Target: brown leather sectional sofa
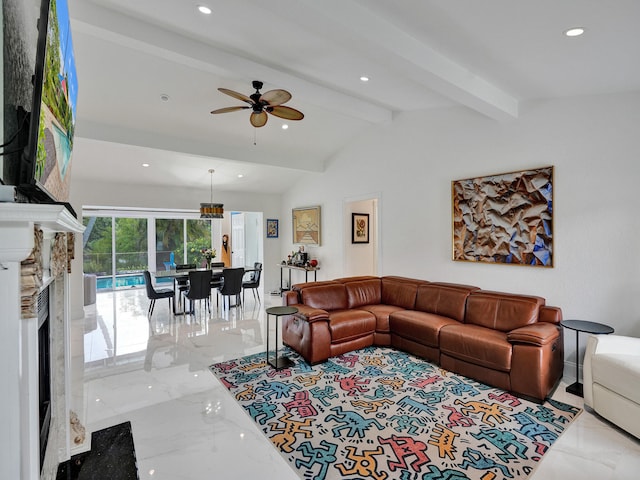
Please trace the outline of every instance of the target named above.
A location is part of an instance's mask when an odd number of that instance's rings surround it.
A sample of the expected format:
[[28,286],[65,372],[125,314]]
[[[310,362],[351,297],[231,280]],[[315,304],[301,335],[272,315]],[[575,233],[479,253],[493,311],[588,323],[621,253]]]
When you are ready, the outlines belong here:
[[298,284],[284,294],[284,304],[298,307],[299,313],[283,319],[283,341],[314,365],[331,357],[371,345],[392,346],[439,364],[443,368],[531,399],[542,401],[550,394],[562,377],[564,357],[562,329],[559,324],[562,318],[561,308],[546,305],[542,297],[486,291],[474,286],[423,281],[401,277],[386,276],[382,277],[352,277],[323,282]]

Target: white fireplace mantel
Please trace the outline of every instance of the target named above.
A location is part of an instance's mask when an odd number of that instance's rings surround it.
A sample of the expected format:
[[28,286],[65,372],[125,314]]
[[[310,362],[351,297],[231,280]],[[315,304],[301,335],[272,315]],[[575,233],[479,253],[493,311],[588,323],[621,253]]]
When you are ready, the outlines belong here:
[[33,233],[33,228],[36,223],[44,230],[56,232],[84,232],[84,227],[63,205],[49,204],[0,203],[0,264],[7,262],[20,262],[30,254],[34,244]]
[[[47,204],[0,203],[0,315],[3,325],[0,341],[0,380],[2,387],[0,391],[0,423],[3,427],[0,436],[0,478],[27,480],[51,478],[53,465],[40,475],[39,446],[39,429],[37,399],[38,395],[37,319],[21,319],[20,262],[29,256],[34,246],[34,226],[38,225],[46,235],[58,232],[68,232],[83,233],[84,227],[63,205]],[[68,369],[69,278],[66,272],[62,276],[63,283],[55,291],[60,293],[57,298],[63,309],[59,337],[64,344],[65,358],[61,361],[62,365],[52,365],[52,368]],[[47,452],[52,464],[60,457],[68,456],[69,449],[68,442],[65,449],[54,441],[54,451]],[[67,383],[61,388],[69,387],[67,374],[62,381]],[[64,427],[63,419],[58,419],[57,425]]]

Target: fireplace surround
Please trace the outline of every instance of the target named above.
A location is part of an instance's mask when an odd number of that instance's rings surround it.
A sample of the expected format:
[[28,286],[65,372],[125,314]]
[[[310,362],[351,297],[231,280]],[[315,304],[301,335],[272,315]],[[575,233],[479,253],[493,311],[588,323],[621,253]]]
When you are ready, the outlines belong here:
[[[0,391],[0,424],[4,425],[0,432],[0,478],[23,480],[41,479],[46,480],[55,478],[58,463],[70,459],[71,450],[69,415],[71,398],[69,364],[70,277],[66,270],[52,277],[48,272],[49,245],[57,232],[82,232],[85,228],[61,205],[0,203],[0,316],[3,320],[3,328],[0,337],[0,377],[3,387]],[[41,460],[40,447],[40,387],[41,371],[39,351],[40,343],[45,342],[38,330],[42,323],[37,314],[25,317],[21,316],[20,262],[29,256],[34,246],[34,230],[36,226],[44,232],[43,260],[45,273],[40,291],[47,290],[49,299],[49,317],[50,427],[45,437],[47,445]]]

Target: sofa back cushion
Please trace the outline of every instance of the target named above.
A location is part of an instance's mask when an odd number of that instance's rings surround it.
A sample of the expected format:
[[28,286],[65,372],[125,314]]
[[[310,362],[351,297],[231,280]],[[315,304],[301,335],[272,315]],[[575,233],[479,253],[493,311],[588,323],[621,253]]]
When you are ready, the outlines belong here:
[[329,311],[348,308],[347,291],[343,284],[333,283],[329,283],[324,285],[313,287],[308,287],[301,290],[300,295],[303,304],[316,308],[323,309]]
[[396,306],[407,309],[412,309],[414,308],[418,284],[427,282],[412,281],[397,278],[383,277],[381,280],[381,303],[383,304]]
[[379,278],[360,281],[356,281],[345,283],[348,299],[348,304],[349,308],[354,308],[366,305],[377,305],[381,303],[381,282]]
[[462,288],[433,284],[423,285],[418,287],[415,305],[415,310],[431,313],[451,318],[456,320],[462,322],[464,318],[466,301],[471,291],[474,287]]
[[473,293],[468,297],[464,322],[481,326],[505,332],[530,324],[537,322],[540,303],[538,298],[512,295],[506,294],[502,296],[494,292],[486,294],[481,291]]

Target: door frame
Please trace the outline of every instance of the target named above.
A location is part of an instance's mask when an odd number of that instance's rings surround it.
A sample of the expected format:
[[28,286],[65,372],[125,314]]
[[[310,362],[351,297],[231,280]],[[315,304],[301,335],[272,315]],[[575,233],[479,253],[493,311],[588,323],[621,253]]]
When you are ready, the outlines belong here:
[[374,208],[371,214],[370,225],[373,225],[373,231],[370,231],[370,243],[373,243],[374,259],[374,263],[372,269],[374,275],[381,275],[382,269],[382,233],[381,226],[382,196],[382,192],[376,192],[356,196],[346,197],[343,198],[343,249],[342,270],[348,276],[347,267],[347,259],[346,254],[352,246],[351,241],[351,222],[352,204],[365,201],[370,201],[374,202]]

